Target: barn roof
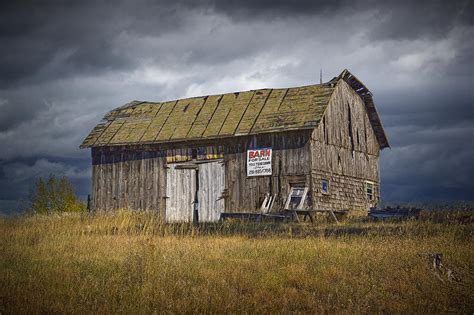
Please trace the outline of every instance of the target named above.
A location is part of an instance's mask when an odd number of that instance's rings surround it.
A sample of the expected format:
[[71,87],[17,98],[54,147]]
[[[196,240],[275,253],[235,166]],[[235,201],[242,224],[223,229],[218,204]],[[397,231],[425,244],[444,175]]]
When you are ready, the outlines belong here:
[[345,69],[340,75],[327,83],[293,88],[265,89],[188,98],[164,102],[144,102],[134,101],[111,111],[106,114],[103,121],[96,126],[82,143],[81,148],[101,146],[130,145],[185,141],[204,139],[209,139],[283,131],[315,128],[321,120],[333,91],[338,80],[343,79],[347,81],[365,101],[371,121],[382,148],[388,146],[382,126],[371,97],[370,91]]

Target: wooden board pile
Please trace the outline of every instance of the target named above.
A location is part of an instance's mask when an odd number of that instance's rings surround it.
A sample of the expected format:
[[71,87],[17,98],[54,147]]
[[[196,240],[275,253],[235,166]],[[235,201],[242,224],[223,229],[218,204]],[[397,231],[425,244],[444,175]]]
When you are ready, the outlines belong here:
[[371,208],[368,214],[369,217],[376,219],[380,219],[399,218],[401,219],[406,218],[418,218],[420,213],[421,209],[417,208],[405,208],[398,206],[394,208],[390,207],[388,207],[381,209]]

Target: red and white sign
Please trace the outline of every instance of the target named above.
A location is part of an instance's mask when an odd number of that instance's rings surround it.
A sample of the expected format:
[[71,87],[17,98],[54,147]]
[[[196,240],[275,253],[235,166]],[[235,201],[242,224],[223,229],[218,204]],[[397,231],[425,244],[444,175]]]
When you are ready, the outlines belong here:
[[247,176],[265,176],[272,175],[272,148],[261,148],[259,149],[251,150],[247,150]]

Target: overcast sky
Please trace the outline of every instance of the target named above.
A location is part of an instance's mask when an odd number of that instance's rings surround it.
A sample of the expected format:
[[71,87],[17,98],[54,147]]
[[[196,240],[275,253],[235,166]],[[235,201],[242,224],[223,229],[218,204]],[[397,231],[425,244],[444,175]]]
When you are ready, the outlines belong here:
[[474,62],[473,1],[371,1],[133,1],[17,1],[2,1],[0,7],[0,211],[14,209],[27,198],[35,178],[49,174],[66,175],[73,181],[79,194],[88,195],[90,188],[90,150],[78,149],[82,140],[109,110],[133,100],[161,101],[184,97],[269,87],[287,87],[318,83],[321,67],[324,80],[329,80],[347,68],[365,83],[372,92],[392,148],[384,150],[381,157],[382,199],[390,202],[460,200],[474,200]]

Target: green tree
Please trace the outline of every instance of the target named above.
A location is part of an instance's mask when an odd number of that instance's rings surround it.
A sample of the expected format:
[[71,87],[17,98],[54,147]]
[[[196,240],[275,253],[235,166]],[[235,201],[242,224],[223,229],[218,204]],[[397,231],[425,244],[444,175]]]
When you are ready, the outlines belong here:
[[76,197],[73,186],[69,180],[64,176],[58,179],[54,175],[50,175],[46,181],[40,177],[36,183],[35,190],[32,195],[32,207],[35,212],[45,214],[45,213],[66,212],[78,212],[87,210],[85,204]]

